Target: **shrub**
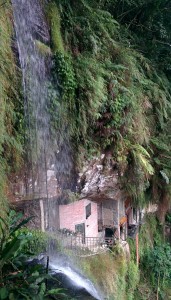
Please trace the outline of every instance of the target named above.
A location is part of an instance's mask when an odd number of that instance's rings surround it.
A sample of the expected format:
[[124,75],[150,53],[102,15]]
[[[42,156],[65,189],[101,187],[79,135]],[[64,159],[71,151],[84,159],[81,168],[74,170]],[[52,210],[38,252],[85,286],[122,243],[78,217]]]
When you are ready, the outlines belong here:
[[[152,249],[145,255],[142,263],[146,273],[150,279],[151,283],[153,286],[155,290],[157,290],[160,296],[163,297],[167,291],[171,278],[171,263],[170,259],[171,255],[171,248],[169,244],[164,243],[164,244],[157,245]],[[150,271],[153,270],[152,272]]]
[[25,246],[33,239],[33,235],[29,231],[27,232],[18,231],[22,226],[28,222],[30,218],[20,221],[23,216],[20,214],[17,215],[14,211],[10,211],[7,220],[5,220],[0,217],[0,226],[1,230],[0,235],[0,299],[3,300],[8,299],[12,300],[23,299],[33,300],[44,299],[49,299],[49,295],[64,295],[62,289],[58,289],[48,290],[46,283],[50,277],[47,271],[43,266],[39,264],[31,265],[29,267],[28,260],[31,254],[27,251]]

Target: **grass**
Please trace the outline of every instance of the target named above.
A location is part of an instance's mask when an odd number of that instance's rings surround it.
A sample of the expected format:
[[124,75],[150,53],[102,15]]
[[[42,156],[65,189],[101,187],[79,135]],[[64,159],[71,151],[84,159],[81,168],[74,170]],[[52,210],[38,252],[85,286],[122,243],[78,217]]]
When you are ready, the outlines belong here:
[[64,52],[64,48],[63,41],[61,33],[60,15],[58,11],[58,8],[55,2],[54,1],[50,1],[52,2],[47,6],[47,16],[50,24],[51,30],[51,31],[52,49],[55,54],[57,51]]
[[17,133],[16,126],[17,123],[21,123],[18,118],[19,114],[18,111],[16,115],[16,107],[19,102],[19,95],[18,91],[20,88],[20,76],[16,64],[15,56],[12,49],[12,38],[13,34],[12,19],[12,13],[10,1],[6,1],[0,0],[0,34],[1,38],[0,49],[0,208],[6,207],[7,203],[6,196],[6,188],[7,176],[11,170],[17,169],[17,165],[19,166],[20,162],[21,154],[22,149],[20,141],[20,135]]
[[94,255],[89,257],[81,258],[77,261],[78,266],[82,269],[84,274],[90,278],[95,285],[100,288],[106,298],[112,300],[116,299],[121,300],[126,300],[126,281],[125,281],[127,269],[127,264],[125,256],[122,251],[116,254],[114,249],[114,252],[108,252],[101,254]]

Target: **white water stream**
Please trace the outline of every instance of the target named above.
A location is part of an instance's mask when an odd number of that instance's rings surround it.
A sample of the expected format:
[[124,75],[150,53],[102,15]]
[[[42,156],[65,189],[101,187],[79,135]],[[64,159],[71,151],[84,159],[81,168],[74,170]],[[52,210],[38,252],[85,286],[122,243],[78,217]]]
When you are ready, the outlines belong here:
[[[51,65],[52,67],[51,57],[41,53],[40,48],[42,44],[48,47],[50,43],[49,31],[46,22],[41,1],[37,0],[12,0],[16,40],[18,47],[19,60],[22,73],[25,122],[26,126],[25,141],[25,151],[26,155],[25,160],[25,191],[23,196],[28,196],[32,199],[39,198],[37,199],[45,198],[47,202],[45,214],[45,229],[55,228],[56,224],[55,208],[55,202],[50,200],[56,196],[56,191],[59,187],[59,183],[62,183],[60,188],[69,188],[68,184],[69,180],[72,175],[73,164],[70,145],[66,132],[56,132],[56,138],[51,136],[51,129],[50,114],[48,108],[50,101],[48,94],[48,87],[51,81]],[[70,282],[72,286],[85,290],[93,297],[98,300],[103,300],[90,280],[86,278],[77,271],[70,265],[63,264],[63,261],[58,258],[50,258],[50,268],[56,272],[65,275]],[[64,141],[59,146],[59,140]],[[66,129],[68,125],[66,123],[64,127]]]
[[88,292],[91,296],[98,300],[103,300],[103,297],[100,292],[97,291],[97,290],[91,281],[80,273],[79,271],[73,268],[69,261],[68,261],[63,257],[61,257],[51,258],[49,266],[51,270],[58,274],[64,274],[71,285],[77,289],[83,289]]
[[[68,124],[63,119],[62,112],[56,106],[56,111],[52,111],[51,106],[54,100],[58,102],[60,108],[59,96],[58,79],[53,80],[51,75],[53,61],[50,49],[50,39],[49,30],[44,13],[43,2],[38,0],[12,0],[14,21],[16,40],[18,47],[19,60],[22,73],[25,123],[25,190],[25,196],[31,199],[40,198],[53,199],[58,197],[61,189],[69,189],[74,186],[73,179],[74,166],[70,141],[67,130]],[[56,120],[62,120],[62,126],[54,131],[52,124],[52,115],[55,115]],[[51,223],[48,227],[53,227],[53,224]]]
[[[65,200],[62,196],[65,189],[69,190],[75,188],[74,165],[71,145],[66,128],[68,125],[63,120],[61,111],[57,109],[52,111],[50,109],[55,97],[59,100],[58,84],[56,79],[55,83],[51,73],[52,69],[53,59],[50,53],[50,39],[49,30],[44,13],[43,2],[38,0],[12,0],[14,22],[20,67],[22,72],[25,125],[25,157],[24,159],[25,165],[22,171],[24,173],[19,180],[21,183],[23,192],[20,196],[24,199],[46,199],[43,203],[41,200],[41,222],[43,231],[58,227],[58,221],[57,204],[60,198],[61,203]],[[59,118],[64,125],[54,131],[52,124],[52,117],[53,113],[58,121]],[[48,54],[40,50],[49,48]]]

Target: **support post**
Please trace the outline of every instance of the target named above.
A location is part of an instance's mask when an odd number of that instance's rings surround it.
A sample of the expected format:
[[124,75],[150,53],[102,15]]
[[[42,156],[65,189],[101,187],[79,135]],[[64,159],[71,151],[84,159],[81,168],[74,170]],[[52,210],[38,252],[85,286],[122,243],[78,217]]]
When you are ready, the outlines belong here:
[[[49,256],[47,256],[46,270],[46,274],[48,275],[49,269]],[[48,280],[46,277],[46,284],[45,282],[46,286],[46,290],[48,287]]]
[[120,208],[120,202],[119,204],[120,200],[119,198],[118,201],[118,227],[117,225],[118,229],[118,238],[120,242],[120,210],[119,212]]
[[137,267],[139,264],[139,236],[137,232],[136,237],[136,257]]
[[44,233],[45,231],[45,222],[44,209],[44,205],[43,200],[40,200],[39,204],[40,202],[40,208],[41,222],[41,229]]

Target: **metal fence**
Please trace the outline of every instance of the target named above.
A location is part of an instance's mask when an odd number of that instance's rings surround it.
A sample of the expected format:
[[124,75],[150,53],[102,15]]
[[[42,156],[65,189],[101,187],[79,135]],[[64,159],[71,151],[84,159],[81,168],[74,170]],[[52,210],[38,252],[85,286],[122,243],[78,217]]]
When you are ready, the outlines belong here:
[[68,249],[73,251],[77,254],[87,254],[87,255],[92,253],[103,252],[105,251],[114,245],[115,239],[114,241],[114,237],[109,238],[95,237],[88,237],[73,235],[67,235],[62,233],[58,233],[57,236],[57,238],[60,243],[60,245],[66,249]]

